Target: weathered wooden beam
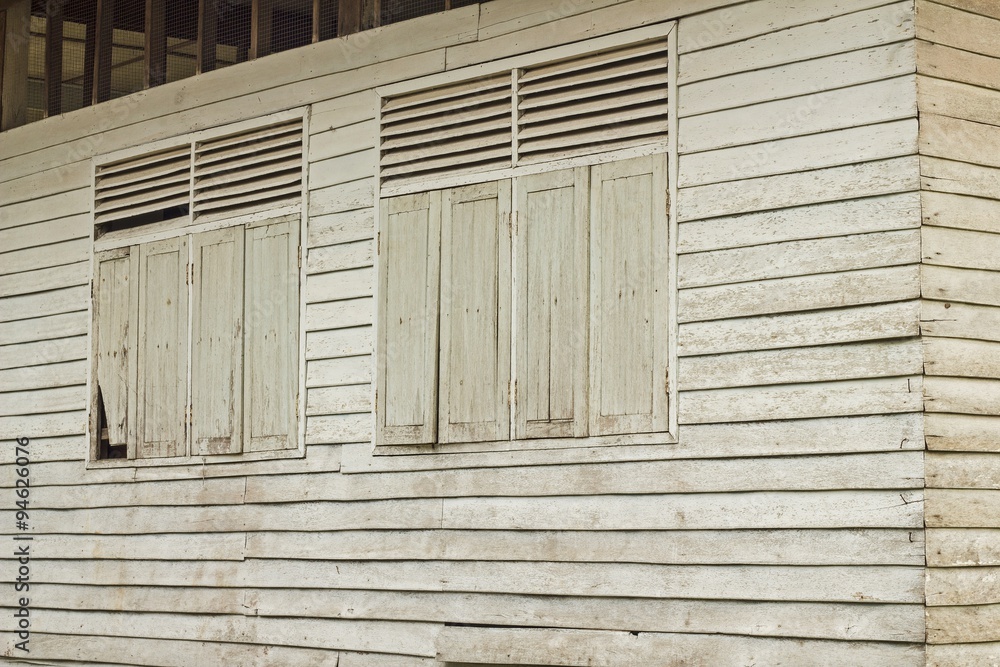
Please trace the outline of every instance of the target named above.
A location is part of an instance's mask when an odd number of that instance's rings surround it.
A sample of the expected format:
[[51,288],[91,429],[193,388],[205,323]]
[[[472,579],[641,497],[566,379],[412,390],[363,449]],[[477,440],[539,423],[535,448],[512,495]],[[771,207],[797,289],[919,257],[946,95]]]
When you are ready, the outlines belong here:
[[313,0],[312,9],[312,17],[311,21],[312,29],[311,42],[314,43],[320,41],[320,30],[322,14],[322,0]]
[[97,0],[96,6],[95,55],[94,59],[93,76],[92,103],[96,104],[111,99],[111,86],[114,10],[114,0]]
[[144,87],[149,88],[166,83],[167,51],[166,18],[166,0],[145,0],[145,40],[144,63]]
[[271,40],[273,21],[274,0],[253,0],[251,20],[251,41],[249,59],[255,59],[270,54],[272,49]]
[[361,29],[365,30],[380,26],[381,24],[381,7],[383,0],[362,0],[362,10]]
[[217,9],[215,0],[199,0],[197,59],[197,73],[202,73],[212,71],[216,68],[217,46]]
[[97,30],[96,13],[87,16],[85,23],[85,37],[82,95],[82,106],[90,106],[93,100],[94,80],[96,57],[96,34]]
[[4,106],[3,94],[4,82],[4,73],[6,34],[7,15],[5,10],[0,10],[0,122],[2,122]]
[[0,73],[0,129],[8,129],[22,125],[27,121],[27,109],[29,62],[30,24],[30,0],[18,0],[6,5],[4,29],[0,34],[5,45],[3,49],[2,68]]
[[60,0],[46,3],[45,77],[46,105],[45,116],[51,116],[58,115],[62,109],[63,35],[64,3]]
[[339,7],[338,36],[342,36],[352,34],[361,30],[362,20],[362,0],[341,0]]

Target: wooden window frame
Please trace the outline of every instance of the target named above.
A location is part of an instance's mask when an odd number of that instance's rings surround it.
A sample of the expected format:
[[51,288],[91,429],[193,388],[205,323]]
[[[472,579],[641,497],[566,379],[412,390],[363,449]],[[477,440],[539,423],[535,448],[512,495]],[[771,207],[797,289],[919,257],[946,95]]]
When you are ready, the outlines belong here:
[[[306,453],[305,418],[306,383],[305,326],[305,266],[303,249],[308,232],[308,218],[305,205],[307,192],[308,118],[307,109],[301,108],[119,151],[93,159],[93,178],[96,179],[97,168],[101,165],[218,138],[297,119],[303,122],[302,185],[299,203],[258,212],[241,214],[199,222],[193,218],[193,205],[185,216],[161,222],[145,224],[100,235],[91,213],[91,271],[92,296],[88,313],[91,354],[88,366],[88,446],[87,469],[133,467],[170,467],[178,465],[240,463],[304,457]],[[108,258],[140,253],[142,248],[169,239],[186,239],[189,272],[191,268],[194,240],[201,235],[233,228],[248,231],[284,220],[291,221],[296,230],[297,280],[292,288],[297,296],[294,305],[294,349],[295,369],[293,383],[297,390],[294,406],[293,448],[253,451],[244,433],[242,453],[224,454],[192,454],[192,427],[186,426],[184,455],[153,458],[137,458],[135,437],[129,437],[127,458],[100,458],[100,445],[97,370],[97,314],[95,305],[100,294],[95,282],[98,264]],[[189,408],[192,400],[192,348],[188,342],[185,391]],[[190,341],[194,324],[191,308],[187,307],[187,330]],[[138,365],[130,372],[129,387],[136,388]],[[131,413],[128,427],[134,430],[139,420]],[[129,321],[138,323],[138,312],[130,313]],[[241,399],[245,381],[238,390]],[[186,412],[181,418],[188,421]]]
[[[382,99],[518,69],[575,57],[642,41],[666,37],[668,41],[669,74],[668,95],[670,129],[665,138],[635,147],[529,164],[519,164],[514,145],[514,167],[387,185],[379,180],[375,198],[376,238],[380,238],[381,208],[387,199],[398,196],[433,192],[463,186],[509,179],[514,182],[526,176],[611,163],[646,156],[665,155],[668,203],[667,218],[668,240],[667,248],[668,266],[666,279],[669,308],[666,326],[667,405],[666,428],[655,432],[577,437],[518,437],[516,430],[512,430],[510,439],[476,442],[436,442],[432,444],[399,444],[379,441],[378,410],[373,411],[373,454],[377,456],[401,456],[435,453],[474,453],[562,449],[575,450],[598,447],[657,446],[678,443],[678,390],[676,369],[678,364],[677,279],[677,218],[676,214],[678,162],[677,141],[677,60],[676,22],[667,22],[572,44],[504,59],[377,88],[379,110]],[[516,331],[512,331],[512,387],[518,376],[517,368]],[[511,428],[518,429],[516,410],[512,402]],[[379,341],[379,321],[375,319],[375,340]],[[376,272],[381,273],[380,258],[376,257]],[[374,394],[372,404],[377,406],[378,395]],[[376,287],[376,303],[382,303]],[[375,393],[380,377],[372,385]],[[513,110],[515,125],[517,109]]]

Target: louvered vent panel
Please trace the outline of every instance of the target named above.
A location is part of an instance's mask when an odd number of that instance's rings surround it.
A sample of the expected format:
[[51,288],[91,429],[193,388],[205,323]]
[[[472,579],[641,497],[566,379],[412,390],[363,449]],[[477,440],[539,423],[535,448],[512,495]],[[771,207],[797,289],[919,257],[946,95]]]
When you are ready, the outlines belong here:
[[303,159],[303,133],[302,120],[297,120],[251,131],[198,143],[195,150],[194,207],[196,220],[223,218],[251,213],[299,203],[301,198]]
[[387,99],[383,106],[381,121],[381,173],[384,183],[401,183],[462,173],[476,172],[512,166],[512,103],[511,78],[509,73],[498,75]]
[[168,212],[176,207],[181,207],[189,204],[190,170],[190,146],[185,146],[99,166],[96,173],[95,204],[95,223],[99,225],[122,219],[160,212]]
[[668,41],[661,39],[524,70],[519,80],[519,98],[518,145],[520,162],[533,162],[587,154],[650,143],[665,137],[668,129]]

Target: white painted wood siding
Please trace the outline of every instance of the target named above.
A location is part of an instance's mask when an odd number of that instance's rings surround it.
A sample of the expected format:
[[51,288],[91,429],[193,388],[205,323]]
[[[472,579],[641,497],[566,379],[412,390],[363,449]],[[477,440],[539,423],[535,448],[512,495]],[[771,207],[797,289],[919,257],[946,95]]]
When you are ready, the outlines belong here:
[[923,216],[922,321],[926,375],[927,481],[927,606],[928,664],[949,667],[994,663],[1000,655],[1000,636],[995,622],[1000,599],[990,582],[996,570],[998,481],[993,471],[1000,459],[1000,404],[996,400],[1000,371],[995,362],[1000,340],[992,323],[1000,314],[1000,267],[995,256],[1000,247],[1000,226],[995,215],[1000,209],[1000,161],[995,150],[1000,144],[1000,77],[1000,52],[994,38],[1000,28],[1000,9],[991,3],[957,0],[921,1],[917,3],[918,70],[921,114],[920,141]]
[[[923,370],[920,348],[921,187],[917,137],[913,4],[872,0],[797,3],[674,0],[495,0],[214,72],[120,101],[32,124],[0,140],[0,431],[32,436],[36,542],[51,556],[32,563],[39,581],[31,658],[83,663],[398,666],[443,667],[438,657],[504,663],[497,652],[517,648],[522,661],[541,659],[540,647],[557,646],[562,662],[604,659],[617,646],[636,664],[655,664],[673,650],[684,663],[709,655],[713,664],[924,665],[925,557],[943,552],[941,595],[974,589],[994,565],[990,527],[965,527],[924,537]],[[618,446],[372,456],[378,282],[375,213],[378,123],[373,87],[679,18],[677,194],[670,203],[677,225],[679,442],[649,446],[625,434]],[[91,156],[308,103],[311,107],[305,264],[306,455],[304,459],[85,471]],[[965,103],[979,123],[990,110],[980,97],[994,70],[958,66],[954,84],[929,76],[921,95],[940,85],[939,105]],[[988,447],[987,415],[966,415],[934,432]],[[977,194],[945,192],[974,200],[965,220],[989,234],[993,208]],[[956,304],[975,331],[992,331],[990,303]],[[982,641],[989,628],[992,589],[981,586],[984,613],[962,627]],[[989,642],[963,645],[965,664],[988,661]],[[988,507],[980,490],[974,498],[953,494],[942,508]],[[0,460],[4,488],[13,485],[13,463]],[[128,109],[127,120],[106,116],[110,108]],[[965,492],[965,481],[935,483]],[[942,607],[972,619],[967,606]]]

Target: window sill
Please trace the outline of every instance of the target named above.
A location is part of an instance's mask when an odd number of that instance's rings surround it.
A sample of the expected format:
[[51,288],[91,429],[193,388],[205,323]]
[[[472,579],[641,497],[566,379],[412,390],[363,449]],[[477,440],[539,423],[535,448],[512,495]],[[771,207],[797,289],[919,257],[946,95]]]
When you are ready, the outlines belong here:
[[303,458],[305,457],[305,450],[303,446],[295,449],[255,452],[240,454],[231,454],[173,457],[141,459],[105,459],[88,461],[86,469],[96,469],[138,468],[199,465],[237,463]]
[[585,449],[601,447],[645,445],[668,445],[677,443],[677,436],[669,432],[630,434],[573,438],[545,438],[464,443],[442,443],[422,445],[376,445],[373,452],[373,456],[402,456],[427,454],[510,452],[548,450]]

